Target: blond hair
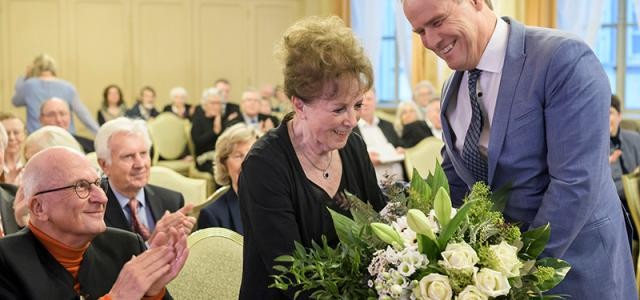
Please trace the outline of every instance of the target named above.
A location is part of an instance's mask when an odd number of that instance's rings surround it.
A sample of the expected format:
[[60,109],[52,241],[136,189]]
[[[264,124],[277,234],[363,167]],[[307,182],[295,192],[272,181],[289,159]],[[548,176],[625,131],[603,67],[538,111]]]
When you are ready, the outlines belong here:
[[31,70],[29,73],[29,77],[35,77],[39,76],[44,72],[49,71],[56,77],[57,69],[56,63],[53,57],[46,53],[44,53],[39,55],[34,59]]
[[218,139],[215,146],[214,173],[214,177],[216,182],[221,185],[227,185],[231,184],[228,170],[226,166],[226,161],[232,153],[236,145],[249,142],[256,139],[258,133],[244,124],[237,124],[226,129]]

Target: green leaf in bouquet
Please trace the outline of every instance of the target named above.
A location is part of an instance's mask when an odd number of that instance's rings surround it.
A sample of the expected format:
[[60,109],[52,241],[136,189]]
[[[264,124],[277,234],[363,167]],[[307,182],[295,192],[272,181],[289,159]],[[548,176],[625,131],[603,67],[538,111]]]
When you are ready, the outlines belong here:
[[529,259],[536,259],[543,251],[550,237],[550,225],[547,223],[546,225],[530,230],[522,234],[522,240],[523,244],[522,248],[519,253],[520,257],[526,260]]
[[470,201],[463,204],[463,206],[458,209],[456,214],[454,218],[450,220],[450,221],[446,226],[442,226],[440,234],[438,238],[438,245],[442,246],[447,245],[448,242],[460,225],[465,219],[470,209],[475,203],[474,201]]
[[283,255],[275,258],[274,261],[279,262],[291,263],[294,262],[294,257],[293,257],[290,255]]
[[570,264],[560,259],[549,257],[544,258],[540,259],[536,262],[537,272],[533,273],[537,277],[538,281],[537,287],[542,291],[547,291],[551,289],[560,283],[565,277],[571,268]]
[[441,187],[445,189],[448,195],[449,193],[450,195],[450,191],[447,177],[439,161],[436,160],[436,165],[433,174],[429,174],[427,178],[427,182],[431,188],[432,191],[436,191]]
[[418,251],[426,255],[429,261],[437,261],[441,252],[436,240],[433,240],[424,235],[419,234],[416,236],[418,244]]
[[418,234],[426,236],[432,240],[436,241],[437,239],[434,233],[429,224],[428,218],[421,210],[417,209],[410,209],[407,214],[407,224],[409,228]]
[[451,209],[452,207],[450,198],[448,193],[443,187],[439,187],[436,193],[434,200],[434,208],[435,214],[441,226],[442,227],[446,227],[449,222],[451,218]]
[[418,171],[414,167],[413,171],[413,175],[410,184],[410,194],[409,203],[407,203],[408,208],[419,209],[424,211],[428,211],[432,205],[431,197],[432,190],[428,183],[421,177]]
[[327,208],[331,214],[336,232],[338,237],[341,242],[348,244],[352,244],[354,236],[360,232],[361,228],[355,221],[346,216]]
[[506,203],[508,199],[512,185],[510,182],[492,192],[491,196],[491,200],[493,204],[492,210],[500,212],[503,212],[506,206]]
[[360,226],[364,226],[369,224],[379,219],[378,214],[373,208],[372,205],[361,200],[356,196],[350,193],[345,191],[346,196],[350,204],[350,211],[356,224]]

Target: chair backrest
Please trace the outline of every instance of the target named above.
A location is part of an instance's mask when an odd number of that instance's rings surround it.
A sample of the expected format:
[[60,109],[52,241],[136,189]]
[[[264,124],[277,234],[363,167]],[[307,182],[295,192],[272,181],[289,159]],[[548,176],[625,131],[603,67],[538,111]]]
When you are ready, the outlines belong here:
[[387,121],[392,123],[393,124],[396,118],[394,113],[389,112],[382,110],[378,109],[375,111],[375,115],[379,118]]
[[170,160],[178,159],[184,152],[190,138],[190,136],[185,133],[185,123],[190,121],[181,118],[170,112],[163,112],[147,124],[153,143],[154,151],[165,159]]
[[635,228],[640,228],[640,172],[637,170],[632,173],[628,174],[622,176],[623,187],[627,204],[635,226]]
[[405,149],[405,169],[407,173],[407,178],[411,179],[414,167],[416,168],[422,177],[426,177],[429,173],[433,173],[435,170],[436,162],[442,162],[441,150],[444,144],[441,140],[435,137],[429,137],[424,139],[414,146],[415,147]]
[[152,166],[150,174],[149,183],[170,189],[181,193],[185,199],[185,203],[190,203],[197,205],[205,201],[207,188],[206,181],[201,179],[195,179],[186,177],[168,168],[160,166]]
[[226,185],[219,188],[213,193],[202,203],[195,206],[194,207],[191,216],[195,217],[197,220],[201,210],[205,207],[214,202],[229,190],[230,186]]
[[193,233],[188,237],[189,256],[181,272],[167,287],[172,296],[176,299],[238,299],[242,275],[243,245],[243,237],[236,232],[223,228],[207,228]]

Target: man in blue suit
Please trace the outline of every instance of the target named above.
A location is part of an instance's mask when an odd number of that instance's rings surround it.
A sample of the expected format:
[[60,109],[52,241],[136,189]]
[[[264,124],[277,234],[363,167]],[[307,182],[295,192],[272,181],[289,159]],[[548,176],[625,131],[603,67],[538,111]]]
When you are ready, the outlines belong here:
[[526,229],[551,223],[551,237],[543,255],[558,257],[567,261],[573,266],[564,281],[551,292],[571,295],[573,299],[637,299],[630,253],[620,203],[612,180],[607,158],[609,142],[608,114],[611,91],[605,74],[597,58],[585,43],[574,37],[557,31],[524,26],[510,18],[499,19],[491,9],[489,0],[403,0],[404,11],[415,32],[420,35],[424,46],[446,61],[449,67],[456,70],[443,89],[441,114],[445,147],[443,151],[443,167],[450,181],[452,198],[458,205],[475,181],[485,181],[494,189],[512,183],[512,189],[504,213],[507,220],[521,222]]

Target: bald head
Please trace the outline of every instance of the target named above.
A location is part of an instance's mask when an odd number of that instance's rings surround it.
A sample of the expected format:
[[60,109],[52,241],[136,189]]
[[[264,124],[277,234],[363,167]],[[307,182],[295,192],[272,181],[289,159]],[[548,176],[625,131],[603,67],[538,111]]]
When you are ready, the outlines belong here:
[[53,97],[47,100],[41,105],[40,114],[40,122],[42,126],[48,125],[57,126],[67,130],[69,129],[71,117],[70,113],[69,104],[65,100],[58,98]]
[[89,160],[81,153],[68,147],[60,146],[55,146],[38,152],[29,159],[24,169],[23,179],[24,183],[23,186],[26,200],[38,191],[68,183],[74,169],[81,169],[85,166],[91,167]]

